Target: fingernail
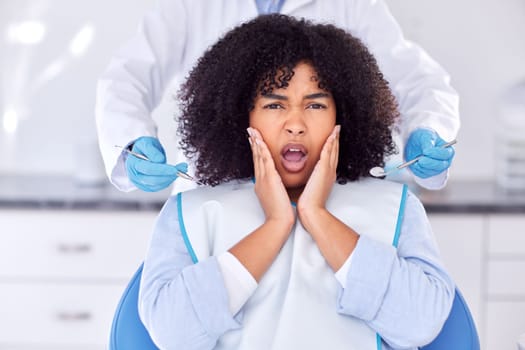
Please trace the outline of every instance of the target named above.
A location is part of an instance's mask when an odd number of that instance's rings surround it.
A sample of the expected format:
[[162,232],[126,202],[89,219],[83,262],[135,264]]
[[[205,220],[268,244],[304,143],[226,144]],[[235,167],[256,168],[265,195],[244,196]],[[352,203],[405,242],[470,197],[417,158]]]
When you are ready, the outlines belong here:
[[251,127],[249,127],[246,129],[249,135],[252,136],[253,136]]
[[340,133],[341,127],[341,125],[336,125],[335,128],[336,133]]

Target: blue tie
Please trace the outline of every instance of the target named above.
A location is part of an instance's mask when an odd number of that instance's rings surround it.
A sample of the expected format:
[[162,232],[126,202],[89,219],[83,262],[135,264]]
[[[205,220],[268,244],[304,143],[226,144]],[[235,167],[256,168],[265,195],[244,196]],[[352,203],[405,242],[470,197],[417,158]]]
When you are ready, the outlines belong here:
[[281,9],[284,2],[284,0],[255,0],[256,2],[258,13],[261,14],[279,13]]

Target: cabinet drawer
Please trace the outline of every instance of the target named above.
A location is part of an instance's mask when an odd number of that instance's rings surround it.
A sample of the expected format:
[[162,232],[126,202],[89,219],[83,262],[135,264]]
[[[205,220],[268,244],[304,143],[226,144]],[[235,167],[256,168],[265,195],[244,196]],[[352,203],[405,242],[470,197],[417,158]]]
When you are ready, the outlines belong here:
[[16,344],[39,345],[53,344],[59,346],[69,346],[74,349],[73,345],[94,346],[108,344],[109,334],[114,312],[126,284],[97,285],[33,284],[0,284],[0,308],[1,312],[0,323],[0,344]]
[[128,279],[144,257],[157,213],[151,212],[102,212],[88,211],[84,212],[70,211],[7,211],[0,213],[0,281],[3,277],[18,278],[65,278]]
[[517,349],[517,341],[519,337],[525,331],[525,302],[488,302],[487,306],[487,310],[485,330],[485,344],[484,349],[490,350]]
[[[488,296],[521,296],[525,297],[525,280],[523,277],[523,271],[525,271],[525,261],[490,261],[488,264]],[[524,326],[524,332],[525,330],[525,323]]]
[[525,217],[522,215],[493,215],[489,217],[489,232],[488,251],[490,255],[503,256],[516,256],[525,257]]

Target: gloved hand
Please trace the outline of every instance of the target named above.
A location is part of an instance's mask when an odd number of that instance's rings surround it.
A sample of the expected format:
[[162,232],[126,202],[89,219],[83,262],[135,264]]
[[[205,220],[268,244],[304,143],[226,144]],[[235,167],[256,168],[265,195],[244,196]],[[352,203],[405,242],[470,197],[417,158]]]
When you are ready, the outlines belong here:
[[177,171],[187,172],[188,167],[187,163],[180,163],[175,166],[166,164],[166,158],[164,150],[158,139],[151,137],[140,137],[134,142],[132,151],[136,153],[141,154],[147,157],[149,161],[144,160],[130,154],[128,154],[125,164],[128,176],[131,182],[140,189],[147,192],[155,192],[163,189],[169,186],[169,185],[178,178]]
[[455,153],[454,149],[451,147],[442,148],[441,146],[446,143],[435,131],[427,129],[417,129],[411,133],[405,147],[405,157],[406,161],[412,160],[418,156],[423,155],[425,156],[420,159],[409,167],[414,174],[420,178],[428,178],[439,174],[449,168]]

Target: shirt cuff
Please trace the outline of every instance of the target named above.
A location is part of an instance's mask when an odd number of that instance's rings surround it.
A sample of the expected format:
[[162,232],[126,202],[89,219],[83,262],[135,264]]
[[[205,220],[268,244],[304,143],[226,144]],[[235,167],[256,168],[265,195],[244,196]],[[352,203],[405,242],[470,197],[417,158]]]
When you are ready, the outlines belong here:
[[127,154],[125,151],[122,151],[117,160],[117,162],[111,172],[110,181],[118,190],[125,192],[129,192],[138,189],[129,179],[125,165]]
[[414,181],[420,186],[426,189],[431,190],[439,190],[445,187],[446,184],[448,180],[449,171],[448,169],[437,175],[427,178],[426,179],[420,178],[414,175]]
[[342,314],[350,315],[366,321],[372,320],[376,315],[380,308],[387,290],[393,265],[397,256],[397,252],[394,247],[371,239],[365,236],[361,236],[352,254],[353,256],[352,268],[349,270],[345,280],[345,285],[349,287],[342,290],[339,296],[338,312]]
[[246,268],[240,263],[238,259],[229,252],[225,252],[217,257],[217,259],[224,281],[229,301],[229,308],[233,316],[236,315],[256,289],[258,285],[256,281]]
[[344,287],[345,289],[348,272],[350,268],[352,261],[353,253],[351,253],[339,270],[335,273],[335,276],[343,289]]

